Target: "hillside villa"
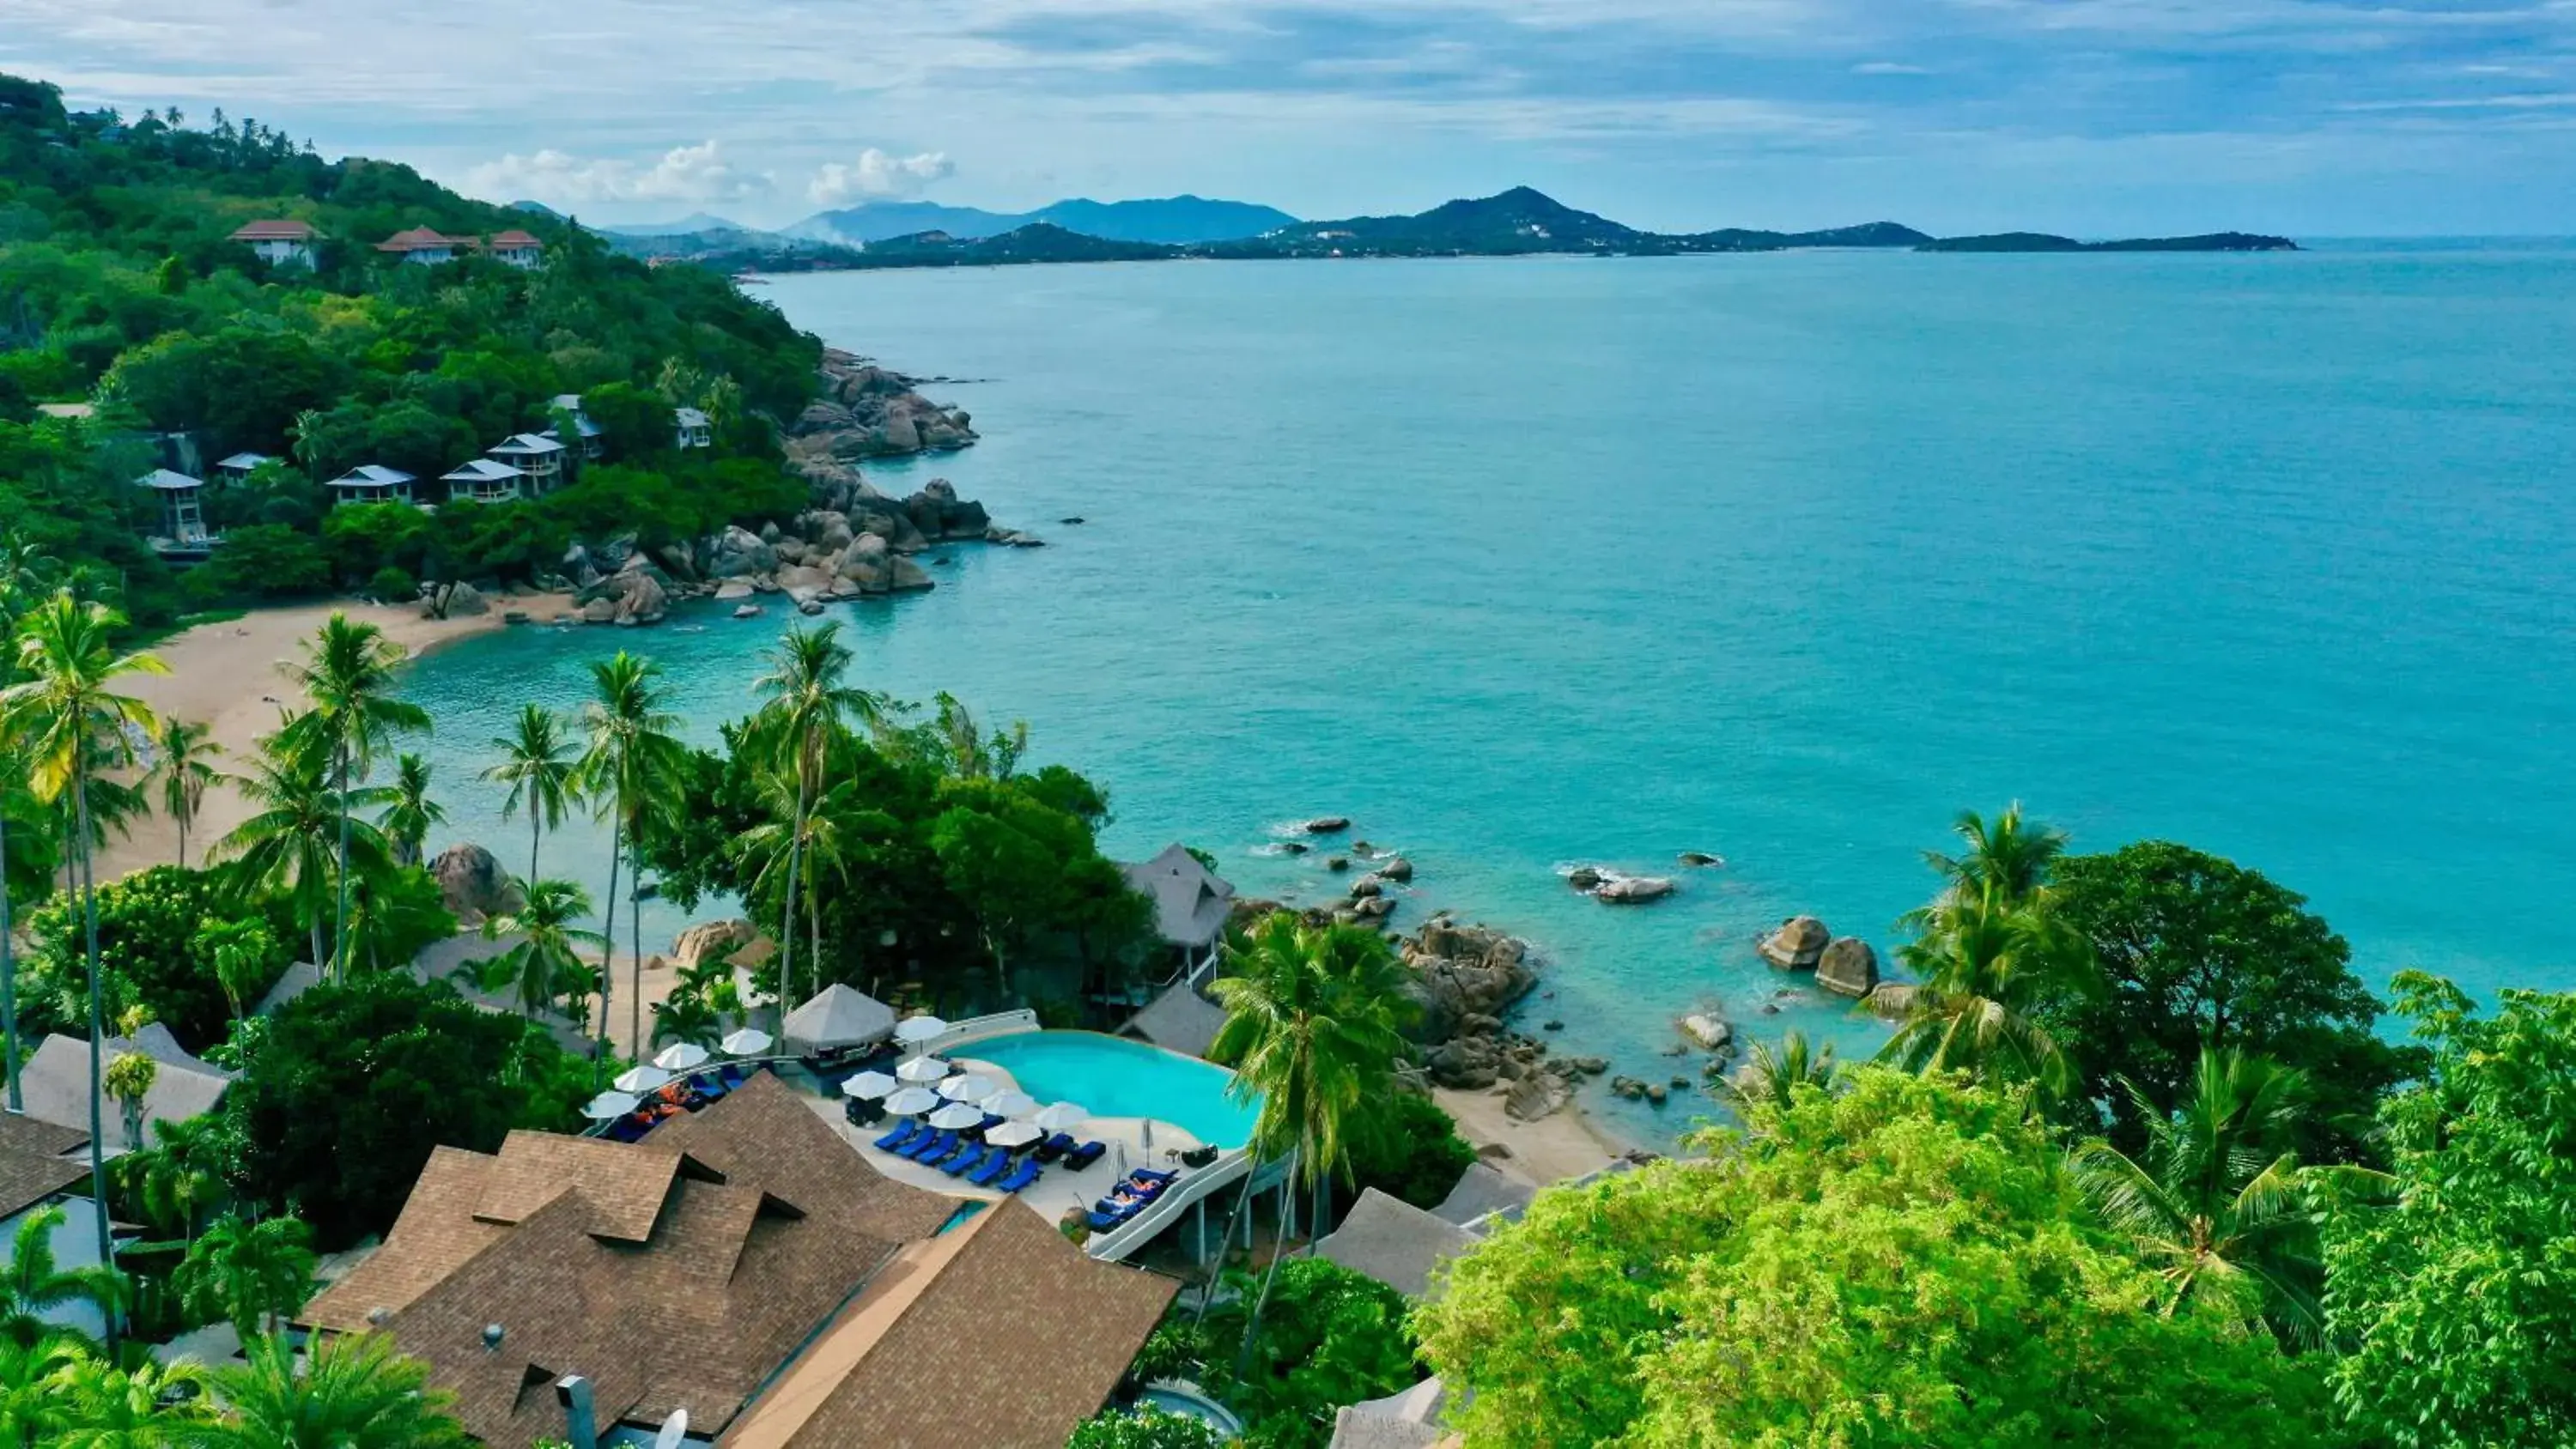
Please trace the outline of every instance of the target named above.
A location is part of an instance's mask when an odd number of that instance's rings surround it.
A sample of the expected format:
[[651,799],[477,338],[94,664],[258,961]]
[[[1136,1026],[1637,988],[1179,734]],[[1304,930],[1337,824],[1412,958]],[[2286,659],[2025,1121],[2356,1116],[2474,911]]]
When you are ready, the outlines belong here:
[[414,475],[380,464],[361,464],[325,485],[331,490],[334,505],[395,502],[408,504],[414,502],[413,489]]
[[229,235],[229,240],[245,244],[259,258],[274,265],[292,263],[311,267],[315,262],[313,246],[322,237],[311,225],[300,221],[276,219],[253,221],[242,226]]
[[412,265],[442,265],[466,254],[481,253],[500,263],[522,269],[533,269],[542,264],[543,242],[525,230],[511,229],[486,237],[444,235],[426,226],[402,230],[376,244],[375,249]]

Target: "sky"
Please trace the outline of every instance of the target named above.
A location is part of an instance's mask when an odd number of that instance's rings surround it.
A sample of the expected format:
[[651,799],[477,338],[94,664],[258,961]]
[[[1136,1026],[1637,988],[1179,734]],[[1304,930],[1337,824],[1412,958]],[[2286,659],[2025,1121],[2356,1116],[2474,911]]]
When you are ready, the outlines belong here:
[[2306,236],[2576,234],[2576,0],[1200,0],[434,0],[0,0],[0,69],[55,81],[74,103],[254,117],[337,154],[388,156],[489,200],[535,199],[599,222],[657,221],[704,210],[759,226],[875,199],[926,199],[1012,211],[1075,194],[1110,199],[1190,192],[1270,203],[1308,219],[1399,212],[1522,184],[1642,228],[1819,227],[1890,218],[1943,234],[2029,228],[2092,237],[2238,229]]

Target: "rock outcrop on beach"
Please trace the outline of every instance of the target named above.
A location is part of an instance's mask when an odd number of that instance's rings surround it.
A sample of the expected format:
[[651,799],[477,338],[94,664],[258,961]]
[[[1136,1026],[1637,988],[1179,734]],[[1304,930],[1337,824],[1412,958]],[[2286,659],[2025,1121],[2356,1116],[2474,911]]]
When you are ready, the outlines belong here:
[[1790,918],[1760,943],[1757,950],[1763,959],[1777,968],[1787,970],[1811,970],[1817,966],[1832,938],[1830,931],[1819,918],[1803,915]]
[[744,917],[692,924],[677,936],[672,955],[673,963],[684,971],[694,968],[707,958],[725,959],[757,938],[758,933],[753,923]]
[[1832,940],[1819,957],[1816,967],[1816,982],[1822,990],[1853,999],[1867,998],[1879,985],[1877,957],[1869,943],[1856,937],[1840,937]]
[[821,384],[817,398],[787,428],[786,446],[792,461],[828,459],[850,464],[875,458],[960,449],[977,441],[968,413],[934,403],[919,393],[917,380],[840,349],[825,348],[818,371]]
[[476,925],[488,917],[512,914],[523,906],[523,899],[491,851],[473,843],[460,843],[441,852],[429,865],[430,873],[440,886],[444,903],[462,925]]

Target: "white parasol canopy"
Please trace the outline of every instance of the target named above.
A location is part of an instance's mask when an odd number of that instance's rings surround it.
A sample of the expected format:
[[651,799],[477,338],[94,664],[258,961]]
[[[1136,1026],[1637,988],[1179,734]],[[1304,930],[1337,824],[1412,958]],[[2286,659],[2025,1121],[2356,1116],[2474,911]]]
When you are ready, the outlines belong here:
[[770,1034],[757,1028],[744,1027],[724,1037],[720,1043],[721,1048],[725,1053],[735,1056],[755,1056],[766,1052],[773,1043]]
[[885,1101],[886,1110],[892,1115],[909,1116],[930,1112],[941,1104],[941,1099],[926,1088],[912,1087],[896,1092]]
[[842,1090],[845,1095],[854,1099],[869,1100],[886,1097],[898,1091],[901,1085],[895,1078],[878,1071],[865,1071],[857,1074],[843,1081]]
[[985,1132],[986,1142],[1005,1147],[1016,1147],[1035,1142],[1045,1135],[1035,1124],[1025,1121],[1008,1121]]
[[609,1121],[631,1113],[640,1105],[640,1099],[631,1093],[608,1091],[595,1096],[582,1108],[582,1115],[594,1121]]
[[688,1042],[677,1042],[665,1048],[653,1058],[653,1065],[674,1072],[684,1072],[704,1064],[711,1056],[704,1047]]
[[966,1073],[940,1081],[936,1089],[943,1097],[960,1102],[981,1102],[999,1090],[999,1084],[994,1078],[980,1073]]
[[650,1064],[640,1064],[613,1078],[612,1085],[618,1090],[624,1092],[644,1093],[655,1091],[672,1080],[671,1072]]
[[980,1105],[989,1113],[1011,1118],[1031,1118],[1039,1109],[1039,1103],[1027,1094],[1016,1090],[1003,1090],[983,1099]]
[[865,1045],[882,1040],[895,1023],[892,1009],[846,984],[834,983],[787,1015],[783,1034],[791,1047],[811,1051]]
[[1067,1131],[1089,1119],[1087,1108],[1071,1102],[1059,1102],[1046,1107],[1037,1113],[1034,1120],[1037,1126],[1049,1132]]
[[897,1040],[908,1045],[917,1045],[946,1033],[950,1025],[941,1018],[929,1015],[918,1015],[895,1023],[893,1030]]
[[935,1082],[949,1074],[950,1064],[943,1059],[932,1057],[918,1057],[901,1064],[896,1074],[901,1080],[910,1083],[924,1083]]
[[933,1112],[929,1119],[932,1126],[951,1130],[976,1126],[982,1122],[984,1114],[978,1109],[967,1104],[952,1102]]

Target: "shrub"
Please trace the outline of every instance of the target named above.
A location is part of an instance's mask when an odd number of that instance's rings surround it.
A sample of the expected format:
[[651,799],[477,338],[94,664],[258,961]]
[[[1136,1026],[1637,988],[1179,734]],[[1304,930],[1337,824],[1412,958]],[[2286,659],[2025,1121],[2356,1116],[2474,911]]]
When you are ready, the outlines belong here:
[[[111,1017],[138,1005],[194,1051],[222,1040],[231,1012],[212,954],[216,942],[202,934],[205,925],[245,916],[264,919],[263,911],[238,905],[220,873],[165,865],[150,868],[100,886],[97,895],[104,996]],[[87,978],[78,897],[64,895],[36,911],[27,924],[37,947],[25,964],[23,1029],[32,1033],[56,1029],[85,1036]],[[264,992],[286,962],[281,948],[269,960],[250,998]]]
[[370,581],[369,592],[374,599],[386,603],[403,603],[418,599],[420,586],[411,573],[402,568],[390,565],[377,570]]
[[1350,1160],[1354,1192],[1373,1187],[1419,1208],[1433,1208],[1443,1201],[1476,1159],[1475,1149],[1458,1134],[1453,1119],[1428,1095],[1399,1091],[1383,1099],[1382,1109],[1361,1121]]

